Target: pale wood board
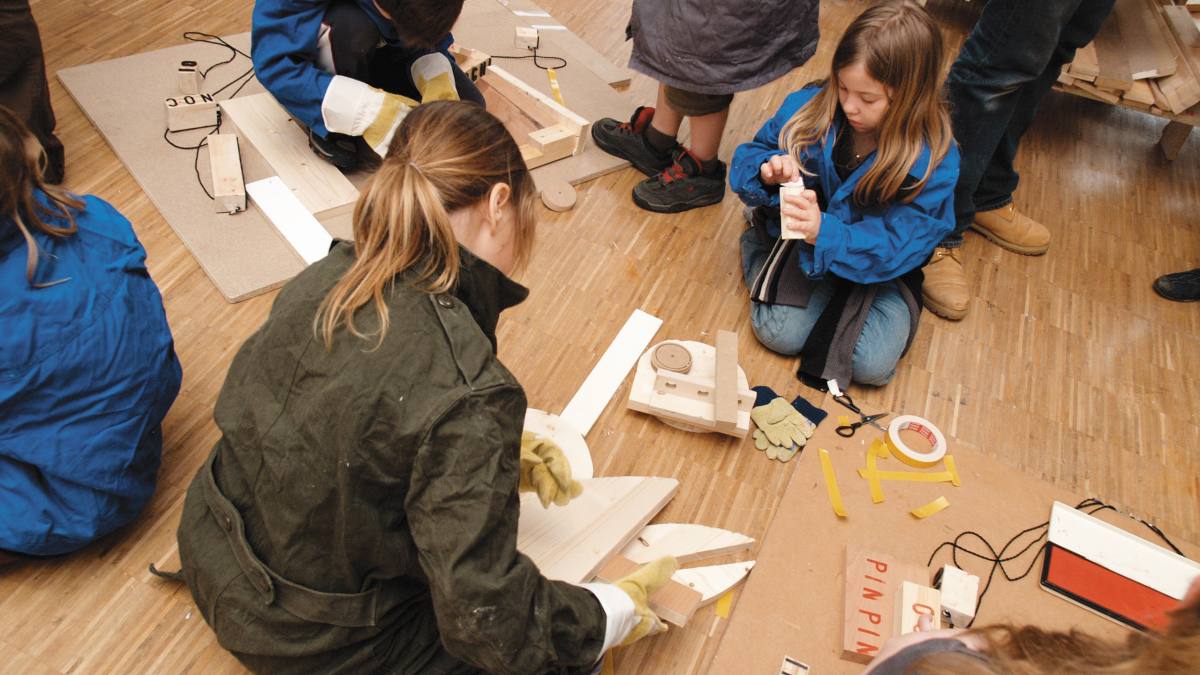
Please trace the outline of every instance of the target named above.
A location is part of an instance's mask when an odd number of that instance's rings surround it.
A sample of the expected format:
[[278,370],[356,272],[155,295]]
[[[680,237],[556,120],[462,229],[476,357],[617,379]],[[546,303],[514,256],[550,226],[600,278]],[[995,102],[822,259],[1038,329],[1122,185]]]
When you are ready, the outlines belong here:
[[[613,87],[620,88],[628,86],[633,73],[627,68],[616,65],[597,51],[571,31],[555,30],[542,30],[540,34],[541,44],[540,53],[565,56],[572,62],[581,61],[601,79]],[[530,0],[505,0],[505,4],[518,20],[528,25],[562,24],[552,16],[517,16],[515,12],[540,13],[547,12]],[[464,7],[464,13],[468,12],[469,2]]]
[[594,475],[594,468],[590,452],[584,438],[574,426],[557,415],[533,408],[527,408],[525,416],[523,430],[549,439],[557,444],[563,451],[570,465],[573,478],[577,480],[591,479]]
[[715,601],[735,586],[750,574],[755,565],[755,560],[748,561],[688,568],[678,570],[671,578],[677,582],[691,589],[698,591],[702,596],[701,605],[706,605]]
[[662,509],[678,489],[678,481],[670,478],[630,477],[610,477],[584,480],[582,494],[565,506],[542,507],[535,494],[522,494],[517,547],[537,564],[543,576],[576,584],[591,579],[602,565],[618,553],[624,545]]
[[211,188],[216,208],[219,212],[234,213],[244,211],[246,207],[246,193],[239,148],[239,136],[231,133],[214,133],[206,137],[211,172]]
[[894,632],[895,604],[898,590],[903,582],[924,578],[924,569],[908,561],[902,563],[892,556],[846,544],[844,549],[842,581],[843,591],[841,634],[842,658],[867,664]]
[[[659,589],[649,597],[649,606],[662,620],[680,627],[686,626],[698,608],[702,605],[703,597],[700,592],[673,578],[667,580],[663,587]],[[611,583],[615,583],[639,569],[640,565],[619,555],[607,561],[597,572],[595,580]]]
[[560,416],[586,437],[595,421],[609,404],[624,379],[661,326],[662,320],[639,309],[635,309],[597,362],[564,409]]
[[724,529],[689,523],[662,523],[649,525],[637,534],[621,552],[622,556],[638,563],[647,563],[664,556],[674,556],[681,565],[747,550],[753,545],[755,540],[742,534]]
[[1159,4],[1154,0],[1117,0],[1108,20],[1116,22],[1125,45],[1127,62],[1133,79],[1158,78],[1172,74],[1177,70],[1174,55],[1167,45],[1168,37],[1164,33],[1158,20]]

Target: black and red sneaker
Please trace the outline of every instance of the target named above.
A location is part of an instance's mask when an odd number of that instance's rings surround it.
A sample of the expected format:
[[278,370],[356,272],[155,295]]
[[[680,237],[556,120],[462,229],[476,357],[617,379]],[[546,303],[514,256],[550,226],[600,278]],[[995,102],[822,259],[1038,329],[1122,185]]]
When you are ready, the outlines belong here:
[[609,154],[628,160],[636,169],[649,176],[654,176],[671,165],[673,156],[680,149],[678,145],[663,151],[656,149],[647,139],[645,134],[655,113],[655,108],[646,106],[636,108],[629,122],[621,122],[612,118],[604,118],[597,121],[591,126],[591,134],[597,146]]
[[701,161],[689,150],[682,148],[676,156],[673,164],[661,173],[638,184],[633,190],[633,200],[640,208],[661,213],[675,213],[719,203],[723,199],[725,192],[726,165],[718,159]]

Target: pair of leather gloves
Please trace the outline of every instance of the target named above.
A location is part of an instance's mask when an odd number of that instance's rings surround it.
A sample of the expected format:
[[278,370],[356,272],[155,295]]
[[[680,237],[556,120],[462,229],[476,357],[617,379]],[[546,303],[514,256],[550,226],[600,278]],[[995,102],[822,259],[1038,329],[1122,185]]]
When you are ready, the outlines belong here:
[[769,459],[788,462],[802,449],[815,430],[817,426],[797,410],[796,406],[765,387],[756,388],[759,394],[756,405],[751,411],[751,417],[758,427],[753,434],[756,449],[765,452]]

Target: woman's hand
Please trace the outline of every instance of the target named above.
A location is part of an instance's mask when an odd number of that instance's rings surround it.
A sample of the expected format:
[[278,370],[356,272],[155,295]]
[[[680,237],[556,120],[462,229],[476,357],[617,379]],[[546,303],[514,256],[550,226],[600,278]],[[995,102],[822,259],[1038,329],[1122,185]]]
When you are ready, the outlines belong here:
[[800,167],[796,160],[789,154],[781,154],[772,157],[760,166],[760,178],[764,185],[771,186],[800,180]]
[[785,231],[785,238],[800,238],[811,244],[815,244],[819,233],[821,221],[821,214],[816,193],[812,190],[806,189],[798,195],[794,194],[786,194],[782,197],[780,206],[782,227]]

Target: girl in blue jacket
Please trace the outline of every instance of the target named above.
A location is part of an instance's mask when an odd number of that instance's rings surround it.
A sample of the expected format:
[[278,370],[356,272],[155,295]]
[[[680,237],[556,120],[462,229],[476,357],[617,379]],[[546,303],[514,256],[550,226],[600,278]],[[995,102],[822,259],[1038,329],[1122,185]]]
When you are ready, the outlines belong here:
[[[752,210],[751,227],[741,238],[744,276],[752,297],[751,322],[760,341],[775,352],[802,356],[801,376],[883,385],[893,377],[897,363],[914,336],[920,311],[921,268],[943,236],[954,228],[953,191],[958,176],[958,156],[941,92],[943,45],[940,32],[925,10],[906,0],[869,7],[850,25],[836,49],[829,79],[791,94],[751,141],[735,150],[730,177],[731,187]],[[803,180],[804,187],[780,199],[780,185]]]
[[45,556],[71,552],[135,519],[153,495],[162,446],[161,424],[180,387],[181,371],[159,293],[145,266],[145,253],[129,222],[109,204],[91,195],[80,198],[44,183],[45,154],[31,133],[11,111],[0,105],[0,298],[0,565],[22,555]]

